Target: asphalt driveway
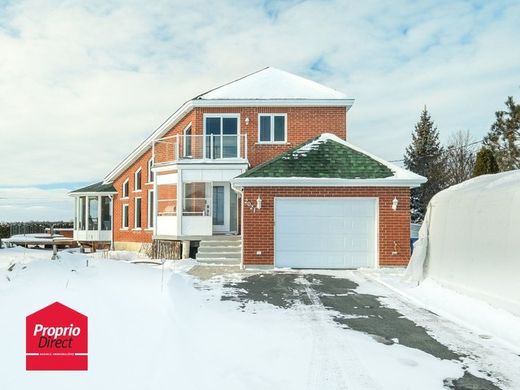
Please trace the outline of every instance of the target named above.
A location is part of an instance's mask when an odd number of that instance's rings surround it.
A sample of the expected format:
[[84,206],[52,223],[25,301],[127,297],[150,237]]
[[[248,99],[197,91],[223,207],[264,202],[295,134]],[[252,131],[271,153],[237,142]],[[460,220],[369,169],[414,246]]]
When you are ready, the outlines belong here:
[[[271,272],[259,273],[240,278],[225,279],[222,300],[240,302],[242,308],[259,301],[284,309],[290,309],[303,306],[323,310],[337,326],[370,335],[377,342],[387,345],[398,344],[422,351],[439,359],[459,362],[465,374],[459,378],[445,378],[444,387],[450,389],[500,389],[491,381],[493,373],[480,370],[480,378],[468,372],[465,362],[468,354],[453,349],[433,337],[427,329],[408,318],[396,309],[385,304],[380,296],[355,291],[360,285],[349,279],[322,274],[294,271],[296,272]],[[430,316],[433,321],[440,321],[434,313],[424,311],[423,315]]]

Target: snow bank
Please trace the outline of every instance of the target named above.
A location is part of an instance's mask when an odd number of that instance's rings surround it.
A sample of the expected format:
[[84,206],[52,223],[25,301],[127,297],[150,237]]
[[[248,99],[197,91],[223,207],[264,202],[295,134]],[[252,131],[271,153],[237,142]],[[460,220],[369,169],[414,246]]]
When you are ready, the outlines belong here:
[[434,196],[429,205],[427,215],[421,229],[407,273],[407,277],[416,281],[429,277],[443,285],[469,295],[476,297],[520,315],[520,284],[517,279],[520,272],[520,250],[518,244],[520,233],[520,170],[498,174],[481,176],[445,190]]

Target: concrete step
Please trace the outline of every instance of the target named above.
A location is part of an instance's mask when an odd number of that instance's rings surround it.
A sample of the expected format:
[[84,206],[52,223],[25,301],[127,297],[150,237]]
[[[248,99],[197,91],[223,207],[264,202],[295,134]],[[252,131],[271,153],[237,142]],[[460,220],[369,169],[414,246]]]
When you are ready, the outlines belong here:
[[199,253],[228,253],[226,252],[233,253],[240,253],[242,249],[241,245],[237,246],[206,246],[200,247],[199,245],[198,252]]
[[202,253],[198,252],[196,256],[196,259],[209,259],[213,258],[234,259],[240,259],[241,255],[241,252],[230,252],[210,253],[212,252],[206,253]]
[[204,238],[200,241],[212,241],[210,242],[217,241],[241,241],[242,239],[243,238],[239,235],[216,235],[212,236],[208,236],[207,238]]
[[197,259],[198,264],[211,265],[240,265],[240,263],[239,259],[235,259],[217,258],[213,258],[209,259]]
[[239,247],[243,244],[242,243],[241,241],[200,241],[199,246],[200,247]]

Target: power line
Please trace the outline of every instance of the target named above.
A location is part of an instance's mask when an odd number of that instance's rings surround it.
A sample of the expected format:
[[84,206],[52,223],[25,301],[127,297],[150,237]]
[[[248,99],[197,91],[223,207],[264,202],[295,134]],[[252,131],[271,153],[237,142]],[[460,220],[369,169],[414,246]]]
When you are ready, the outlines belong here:
[[[482,140],[475,141],[466,145],[461,146],[457,147],[448,147],[449,150],[461,149],[465,149],[471,146],[484,142],[484,139],[480,139]],[[389,162],[393,163],[402,162],[405,160],[403,159],[396,159],[394,160],[389,160]],[[434,157],[434,155],[425,155],[422,157]]]

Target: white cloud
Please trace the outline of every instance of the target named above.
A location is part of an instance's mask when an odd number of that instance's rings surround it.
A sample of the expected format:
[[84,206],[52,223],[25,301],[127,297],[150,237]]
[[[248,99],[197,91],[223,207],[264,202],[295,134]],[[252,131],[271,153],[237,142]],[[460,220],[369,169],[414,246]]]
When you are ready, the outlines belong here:
[[267,65],[272,65],[309,77],[346,92],[357,100],[349,116],[350,141],[388,159],[400,158],[423,105],[428,105],[444,140],[454,129],[469,129],[476,138],[481,138],[491,124],[494,114],[508,95],[519,96],[520,51],[516,49],[519,32],[520,6],[517,2],[437,2],[419,2],[269,1],[237,2],[224,0],[209,5],[206,1],[175,2],[100,1],[78,2],[22,0],[0,8],[0,185],[33,185],[37,183],[95,181],[101,178],[184,101],[205,90]]

